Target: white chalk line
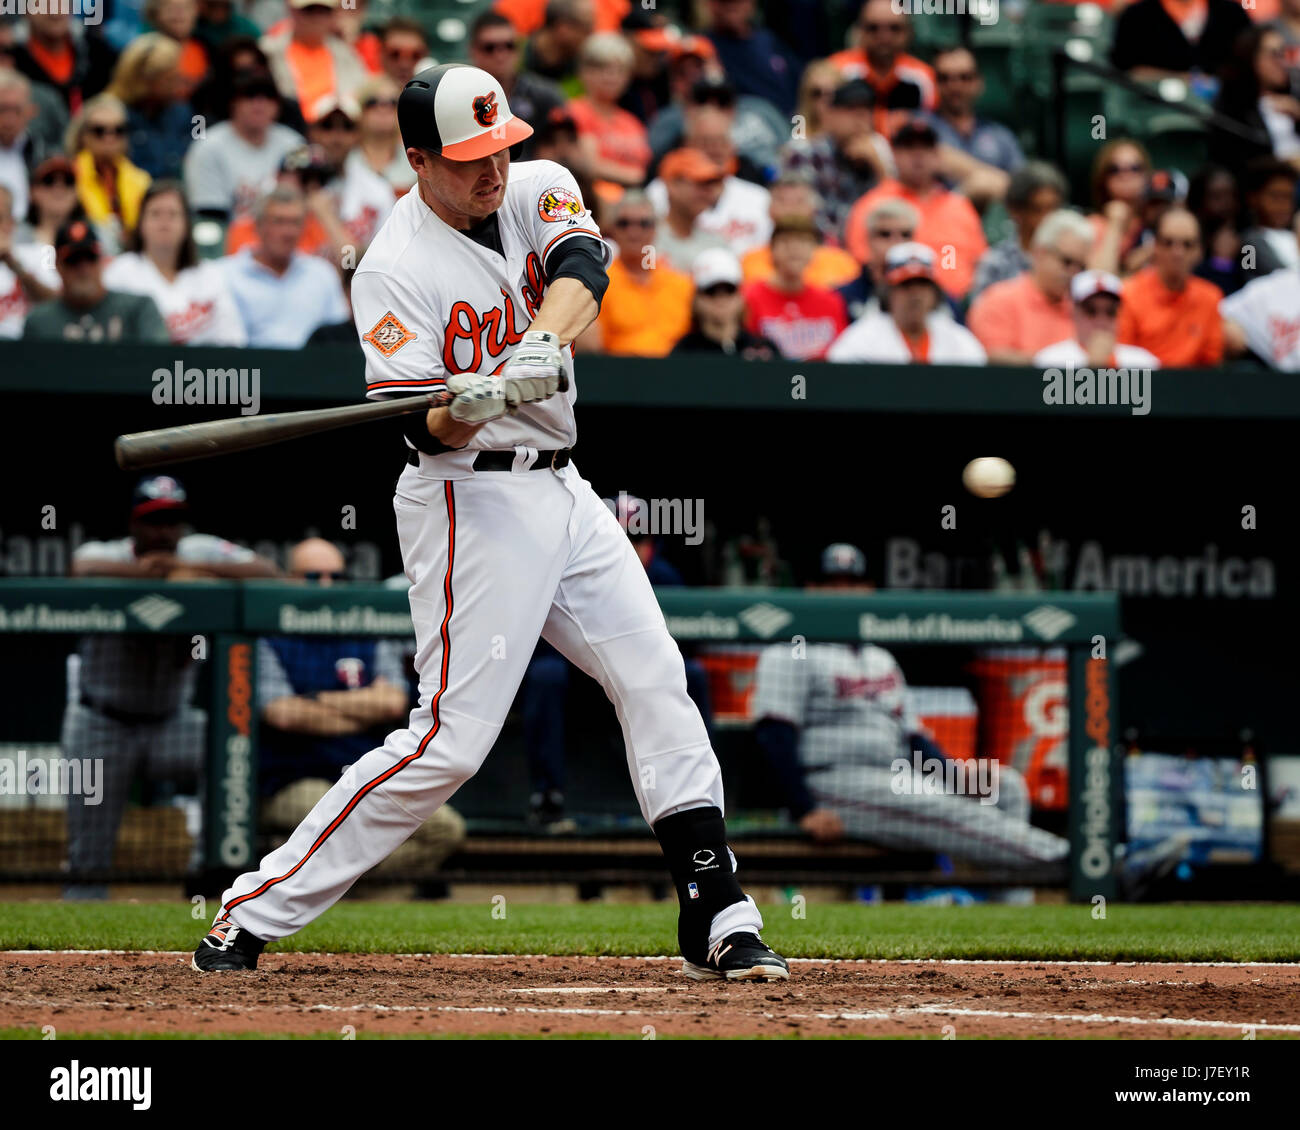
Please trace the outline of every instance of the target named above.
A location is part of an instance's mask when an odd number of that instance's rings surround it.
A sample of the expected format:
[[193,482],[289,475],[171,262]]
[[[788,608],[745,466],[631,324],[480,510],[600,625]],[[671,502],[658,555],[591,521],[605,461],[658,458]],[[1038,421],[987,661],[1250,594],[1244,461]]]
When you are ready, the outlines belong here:
[[[1300,1024],[1269,1023],[1265,1021],[1217,1020],[1167,1017],[1151,1018],[1097,1014],[1060,1014],[1013,1010],[975,1009],[936,1004],[882,1010],[778,1014],[766,1011],[757,1015],[771,1021],[808,1020],[855,1022],[884,1021],[920,1017],[948,1016],[1049,1022],[1224,1029],[1300,1033]],[[399,1006],[372,1004],[333,1005],[328,1004],[252,1006],[241,1004],[192,1003],[187,1007],[196,1012],[215,1011],[251,1014],[261,1012],[301,1014],[305,1012],[398,1014],[403,1013],[463,1013],[472,1014],[560,1016],[687,1018],[698,1014],[690,1010],[658,1009],[618,1009],[583,1007],[412,1005]],[[35,1000],[4,1002],[12,1006],[40,1008],[67,1007],[67,1001]],[[93,1007],[105,1011],[137,1008],[129,1002],[100,1002]],[[155,1002],[144,1002],[146,1007],[153,1007]]]
[[[860,959],[795,957],[786,959],[792,964],[854,965],[941,965],[964,966],[1083,967],[1251,968],[1300,969],[1300,958],[1292,962],[1176,961],[1160,960],[1136,961],[1036,959],[970,959],[892,958]],[[395,953],[384,951],[349,952],[339,951],[272,951],[265,956],[334,957],[383,957],[450,958],[472,960],[532,960],[540,958],[560,958],[568,960],[624,961],[652,962],[677,961],[681,958],[661,955],[610,955],[470,953]],[[52,955],[87,956],[105,955],[190,956],[191,950],[67,949],[0,949],[0,957]]]

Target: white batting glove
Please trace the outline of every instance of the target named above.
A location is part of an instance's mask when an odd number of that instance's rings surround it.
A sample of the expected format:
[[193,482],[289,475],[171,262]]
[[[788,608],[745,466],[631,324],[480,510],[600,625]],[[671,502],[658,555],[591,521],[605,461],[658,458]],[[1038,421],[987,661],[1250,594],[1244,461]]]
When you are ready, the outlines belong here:
[[503,380],[499,376],[470,373],[449,375],[445,388],[455,396],[447,406],[451,417],[463,423],[481,423],[503,416],[509,409]]
[[564,372],[563,357],[558,336],[552,332],[531,330],[525,332],[519,346],[504,366],[501,376],[505,386],[505,396],[511,411],[516,410],[520,405],[549,399],[559,389]]

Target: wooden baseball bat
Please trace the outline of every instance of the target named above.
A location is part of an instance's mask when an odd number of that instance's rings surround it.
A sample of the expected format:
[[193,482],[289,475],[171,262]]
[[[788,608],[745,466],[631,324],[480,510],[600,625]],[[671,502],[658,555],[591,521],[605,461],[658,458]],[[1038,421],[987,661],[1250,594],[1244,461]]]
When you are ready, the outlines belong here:
[[355,405],[263,415],[241,416],[118,436],[114,446],[117,464],[124,470],[133,470],[200,459],[245,450],[338,428],[443,407],[451,398],[449,393],[442,392]]

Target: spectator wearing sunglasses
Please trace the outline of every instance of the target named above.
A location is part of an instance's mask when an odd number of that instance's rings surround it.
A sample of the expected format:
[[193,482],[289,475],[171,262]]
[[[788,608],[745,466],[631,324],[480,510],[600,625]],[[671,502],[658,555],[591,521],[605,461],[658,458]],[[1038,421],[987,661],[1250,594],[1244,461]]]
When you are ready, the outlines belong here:
[[[278,843],[285,840],[342,775],[405,717],[411,706],[411,693],[401,641],[368,637],[275,636],[258,640],[259,792],[262,796],[261,825]],[[465,821],[450,806],[442,806],[382,867],[409,874],[413,868],[432,873],[465,839]],[[347,582],[343,555],[332,543],[313,537],[293,546],[288,567],[292,579],[302,585],[328,587]]]
[[1013,234],[990,248],[979,260],[967,299],[971,303],[991,285],[1014,278],[1031,267],[1029,250],[1035,232],[1044,218],[1062,207],[1068,201],[1069,189],[1063,173],[1044,161],[1030,160],[1009,178],[1005,206],[1014,226]]
[[672,353],[711,353],[761,360],[779,359],[781,355],[775,343],[746,329],[745,301],[740,291],[742,276],[740,264],[732,252],[724,247],[704,251],[696,260],[691,273],[695,287],[690,331],[676,343]]
[[108,290],[103,281],[103,254],[94,230],[86,220],[78,219],[63,226],[55,239],[56,262],[61,284],[61,296],[34,307],[28,315],[23,333],[24,340],[102,343],[125,342],[162,345],[170,342],[166,325],[154,301],[146,295],[125,294]]
[[334,25],[341,0],[288,0],[290,13],[288,30],[267,35],[261,42],[278,89],[283,96],[297,101],[305,119],[312,121],[312,108],[328,95],[352,97],[368,76],[365,65],[354,49],[334,32]]
[[568,110],[577,127],[587,166],[594,178],[626,186],[640,185],[644,182],[651,157],[651,152],[645,128],[637,118],[618,105],[632,76],[633,51],[621,34],[610,32],[593,35],[584,43],[580,53],[578,71],[585,93],[569,102]]
[[[467,59],[470,64],[484,70],[500,83],[513,114],[534,126],[549,118],[552,112],[563,108],[566,100],[564,92],[553,82],[527,70],[520,69],[519,37],[509,19],[490,9],[480,14],[472,23],[467,48]],[[512,161],[535,159],[535,134],[510,150]]]
[[844,302],[850,319],[855,321],[882,309],[886,289],[885,278],[887,254],[893,247],[914,241],[921,215],[909,202],[900,199],[886,198],[874,205],[865,216],[866,261],[860,267],[856,278],[838,288],[839,295]]
[[1142,208],[1152,167],[1150,158],[1144,147],[1132,139],[1120,138],[1109,142],[1098,152],[1091,174],[1091,189],[1094,211],[1089,218],[1094,230],[1093,245],[1088,264],[1089,268],[1106,271],[1123,277],[1130,270],[1129,257],[1138,252],[1143,229]]
[[1084,270],[1093,232],[1087,220],[1079,214],[1062,208],[1046,217],[1038,227],[1031,242],[1030,269],[1015,278],[989,286],[970,307],[966,323],[987,352],[990,363],[1026,366],[1040,350],[1073,335],[1069,287],[1073,277]]
[[618,252],[608,269],[609,283],[590,343],[607,354],[665,357],[690,327],[693,286],[689,276],[654,260],[653,245],[657,221],[650,199],[641,190],[631,189],[609,208],[608,227]]
[[140,204],[152,178],[127,158],[128,134],[127,107],[113,94],[103,93],[89,100],[70,124],[65,143],[66,151],[73,155],[78,197],[88,218],[114,252],[121,247],[124,234],[138,224]]
[[25,222],[16,233],[15,240],[20,245],[37,247],[45,252],[45,259],[52,267],[54,260],[53,248],[57,233],[64,224],[73,219],[85,219],[85,214],[76,193],[75,171],[71,160],[60,154],[45,160],[33,170],[29,186],[29,203]]
[[1166,368],[1219,365],[1224,353],[1224,331],[1218,308],[1224,294],[1217,286],[1192,274],[1202,255],[1200,225],[1193,214],[1180,206],[1164,212],[1156,229],[1151,265],[1138,272],[1125,283],[1118,330],[1120,340],[1149,350]]
[[379,34],[380,42],[380,64],[383,73],[396,84],[400,91],[422,66],[433,65],[426,36],[421,24],[413,19],[402,17],[394,17],[381,27]]
[[829,57],[844,77],[863,79],[875,93],[874,128],[888,138],[910,116],[918,110],[933,110],[937,103],[935,76],[930,66],[905,51],[910,39],[910,25],[907,16],[893,0],[866,0],[855,25],[856,45]]
[[1123,285],[1117,276],[1104,272],[1084,271],[1075,276],[1071,283],[1073,333],[1069,338],[1044,348],[1033,358],[1033,365],[1042,368],[1121,368],[1147,370],[1158,368],[1160,363],[1155,355],[1140,347],[1121,342],[1118,335],[1119,314],[1122,302]]
[[826,358],[834,363],[955,364],[982,365],[986,360],[985,352],[973,334],[946,315],[944,293],[937,281],[934,251],[923,243],[912,242],[896,244],[887,251],[883,280],[888,288],[883,300],[883,308],[869,313],[852,324],[833,343]]
[[[363,162],[349,160],[356,154],[362,110],[352,98],[329,95],[315,106],[309,136],[311,147],[320,149],[330,173],[320,186],[322,198],[314,198],[308,185],[308,206],[323,221],[326,210],[336,218],[346,232],[344,243],[334,248],[340,263],[348,245],[352,247],[357,261],[393,208],[395,199],[389,182]],[[327,223],[326,227],[334,231],[334,225]]]
[[825,129],[825,114],[835,90],[844,81],[839,68],[828,58],[811,60],[804,69],[800,80],[798,101],[796,109],[797,124],[801,127],[803,139],[808,140],[821,136]]
[[370,79],[358,92],[360,111],[356,144],[345,160],[348,166],[361,166],[379,176],[389,185],[395,196],[403,195],[416,181],[416,175],[407,161],[398,126],[397,113],[398,87],[385,75],[380,74]]

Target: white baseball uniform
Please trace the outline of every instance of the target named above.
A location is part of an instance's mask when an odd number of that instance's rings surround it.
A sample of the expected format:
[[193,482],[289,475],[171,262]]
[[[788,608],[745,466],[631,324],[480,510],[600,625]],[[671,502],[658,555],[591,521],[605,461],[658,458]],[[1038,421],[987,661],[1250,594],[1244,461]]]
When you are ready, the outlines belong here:
[[112,260],[103,271],[104,285],[110,290],[150,296],[165,320],[173,344],[247,346],[247,335],[242,318],[223,271],[214,262],[204,261],[179,271],[171,281],[164,277],[151,259],[141,253],[127,252]]
[[[416,637],[419,701],[405,726],[350,768],[287,841],[226,891],[223,914],[258,938],[271,941],[296,931],[334,903],[357,878],[390,854],[474,773],[492,748],[540,635],[601,684],[614,705],[623,730],[632,782],[644,817],[651,824],[677,811],[723,805],[722,778],[702,720],[688,695],[680,652],[669,633],[644,570],[618,522],[573,465],[533,470],[538,451],[567,447],[575,439],[573,360],[565,350],[569,390],[483,425],[466,448],[437,455],[412,454],[398,484],[394,505]],[[547,253],[567,238],[601,235],[568,171],[550,161],[514,164],[498,214],[500,253],[448,226],[425,205],[416,186],[401,199],[364,257],[353,280],[353,305],[367,365],[367,395],[375,398],[441,389],[449,372],[497,372],[510,356],[542,303]],[[737,930],[762,928],[760,914],[748,898],[714,915],[709,946]],[[514,451],[514,470],[473,470],[479,450]]]
[[765,649],[757,668],[753,712],[756,720],[772,719],[792,724],[799,733],[798,755],[813,801],[836,812],[849,835],[898,849],[943,852],[984,864],[1017,866],[1062,860],[1068,853],[1067,840],[1029,825],[1029,794],[1020,773],[1008,766],[999,766],[997,804],[980,804],[976,798],[928,789],[924,775],[909,774],[911,787],[900,789],[895,760],[913,761],[910,735],[921,730],[920,721],[909,708],[906,681],[893,655],[873,645],[856,648],[846,644],[808,644],[800,655],[787,643]]

